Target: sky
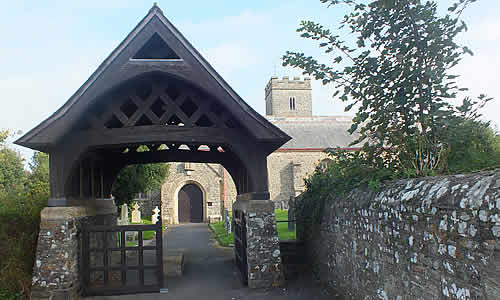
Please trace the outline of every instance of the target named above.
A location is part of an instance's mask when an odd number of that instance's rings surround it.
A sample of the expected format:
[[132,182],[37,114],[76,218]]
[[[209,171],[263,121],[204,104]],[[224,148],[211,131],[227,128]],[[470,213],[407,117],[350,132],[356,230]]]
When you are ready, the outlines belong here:
[[[48,117],[69,99],[110,53],[148,12],[154,1],[125,0],[21,1],[0,0],[0,55],[2,59],[0,63],[0,128],[25,133]],[[296,30],[301,20],[314,20],[334,30],[344,11],[338,8],[328,8],[318,0],[255,0],[251,1],[213,0],[168,1],[160,0],[158,4],[166,16],[202,54],[243,99],[259,113],[265,114],[264,89],[271,76],[301,76],[300,70],[281,67],[280,57],[288,50],[304,52],[311,55],[320,55],[315,43],[300,37]],[[460,40],[474,51],[474,56],[466,57],[456,68],[460,85],[469,88],[469,95],[476,96],[482,93],[495,98],[483,110],[484,118],[500,127],[500,20],[497,13],[500,9],[500,0],[480,0],[464,12],[463,17],[470,30],[460,36]],[[313,80],[313,115],[353,115],[344,111],[344,103],[332,97],[332,89]],[[440,10],[444,12],[454,0],[438,0]],[[32,155],[31,151],[22,147],[14,146],[27,160]]]

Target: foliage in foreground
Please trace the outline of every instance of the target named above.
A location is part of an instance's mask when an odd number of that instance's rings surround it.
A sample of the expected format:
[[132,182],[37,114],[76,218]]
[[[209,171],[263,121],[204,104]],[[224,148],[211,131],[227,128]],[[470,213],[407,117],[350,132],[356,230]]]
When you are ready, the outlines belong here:
[[318,42],[330,64],[303,53],[288,51],[283,58],[283,64],[301,69],[304,73],[334,87],[341,101],[346,102],[346,111],[357,110],[349,133],[359,133],[359,138],[352,144],[362,144],[362,150],[352,153],[333,150],[328,151],[333,160],[329,167],[319,169],[306,182],[307,190],[302,196],[299,209],[302,216],[314,223],[318,223],[326,201],[338,195],[343,195],[355,188],[379,188],[384,180],[474,171],[486,168],[500,168],[500,154],[497,135],[488,122],[480,121],[479,110],[491,99],[482,94],[476,99],[464,97],[461,105],[452,102],[468,89],[459,87],[456,80],[459,76],[451,72],[465,54],[473,55],[470,49],[457,43],[457,36],[468,28],[461,18],[464,9],[475,0],[460,0],[451,6],[447,14],[439,16],[436,1],[402,0],[367,1],[361,2],[350,0],[319,0],[333,7],[346,5],[349,10],[340,23],[338,30],[334,32],[322,25],[312,21],[303,21],[298,31],[302,37]]
[[[462,1],[450,8],[450,13],[440,17],[435,1],[414,1],[402,0],[357,2],[350,0],[320,0],[332,6],[347,5],[350,10],[344,17],[337,32],[333,32],[322,25],[311,21],[303,21],[298,31],[302,33],[302,37],[317,41],[331,64],[326,64],[317,59],[299,52],[288,52],[283,58],[285,64],[302,69],[303,73],[334,87],[341,101],[346,102],[346,111],[357,109],[350,132],[359,132],[359,138],[352,144],[365,143],[364,151],[370,156],[382,155],[384,159],[383,166],[388,164],[402,172],[423,176],[442,171],[447,164],[450,143],[448,139],[460,122],[477,121],[477,110],[491,99],[482,94],[476,99],[465,97],[461,106],[451,102],[468,89],[457,86],[457,76],[452,71],[465,54],[472,54],[470,49],[457,43],[457,36],[467,28],[461,17],[462,10],[472,1]],[[467,129],[462,125],[461,133]]]
[[48,155],[41,153],[35,153],[30,164],[30,172],[25,172],[22,159],[19,154],[5,145],[5,140],[9,133],[5,131],[0,131],[0,189],[0,252],[2,256],[0,260],[0,299],[16,299],[28,296],[31,284],[32,272],[39,228],[40,211],[46,206],[49,195],[48,172]]
[[0,259],[0,298],[4,299],[17,294],[27,294],[31,285],[32,271],[36,249],[36,245],[39,228],[39,218],[41,209],[46,206],[48,197],[33,196],[26,194],[25,195],[0,199],[5,204],[5,201],[15,199],[23,199],[23,205],[16,207],[14,205],[3,205],[0,208],[0,253],[2,253],[2,259]]

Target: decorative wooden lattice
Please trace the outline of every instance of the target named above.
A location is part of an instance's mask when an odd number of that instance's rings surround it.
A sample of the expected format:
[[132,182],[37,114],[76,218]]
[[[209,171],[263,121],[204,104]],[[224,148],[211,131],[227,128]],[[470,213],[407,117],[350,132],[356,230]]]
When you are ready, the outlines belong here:
[[91,126],[95,128],[100,128],[104,127],[110,129],[137,126],[160,125],[170,126],[195,127],[236,128],[241,128],[241,126],[237,121],[233,119],[228,111],[211,98],[186,87],[153,82],[150,86],[142,87],[137,88],[130,93],[117,99],[113,99],[112,104],[100,115],[97,113],[91,121]]

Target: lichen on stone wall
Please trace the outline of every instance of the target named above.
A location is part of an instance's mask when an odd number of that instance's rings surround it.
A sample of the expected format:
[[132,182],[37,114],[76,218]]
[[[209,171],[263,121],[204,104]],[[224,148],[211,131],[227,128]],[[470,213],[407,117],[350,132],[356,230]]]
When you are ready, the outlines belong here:
[[[302,227],[306,241],[308,257],[321,281],[350,299],[442,299],[500,299],[500,197],[500,171],[490,171],[466,175],[445,176],[396,181],[387,185],[379,193],[355,191],[343,198],[338,197],[324,210],[319,232],[311,232]],[[298,220],[298,226],[306,226]]]

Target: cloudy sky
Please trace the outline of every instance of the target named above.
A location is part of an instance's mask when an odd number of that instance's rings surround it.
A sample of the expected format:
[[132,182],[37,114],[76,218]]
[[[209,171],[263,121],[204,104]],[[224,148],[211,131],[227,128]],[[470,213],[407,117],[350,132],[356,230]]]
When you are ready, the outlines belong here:
[[[0,117],[0,128],[26,132],[45,119],[64,103],[83,83],[98,66],[144,16],[152,5],[152,1],[125,0],[45,1],[0,0],[0,34],[1,38],[0,89],[1,100]],[[264,113],[264,87],[271,76],[291,76],[300,75],[300,71],[281,67],[280,57],[288,50],[298,50],[313,54],[319,53],[314,44],[299,37],[295,30],[301,20],[314,20],[334,28],[343,11],[333,8],[327,8],[317,0],[256,0],[250,1],[216,0],[166,1],[157,1],[167,17],[205,57],[245,101],[262,114]],[[483,93],[496,98],[484,111],[485,118],[500,126],[500,20],[497,13],[500,9],[500,0],[480,0],[463,14],[470,30],[459,38],[474,51],[474,56],[465,58],[455,71],[462,75],[460,84],[470,88],[470,94],[476,96]],[[331,90],[314,81],[313,86],[313,113],[320,115],[345,115],[342,103],[332,97]],[[441,10],[445,10],[453,0],[438,0]],[[17,147],[26,158],[32,155],[30,151]]]

